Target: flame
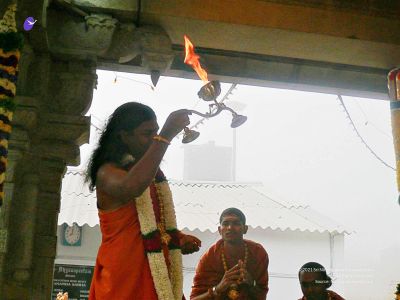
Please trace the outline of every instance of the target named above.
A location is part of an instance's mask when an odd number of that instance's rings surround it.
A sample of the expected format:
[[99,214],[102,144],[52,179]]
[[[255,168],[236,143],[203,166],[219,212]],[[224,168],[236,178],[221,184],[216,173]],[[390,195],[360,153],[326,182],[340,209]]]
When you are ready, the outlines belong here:
[[196,72],[202,81],[207,82],[208,82],[208,75],[206,71],[202,68],[199,61],[199,57],[194,51],[194,46],[186,35],[184,35],[185,45],[185,56],[184,63],[185,63],[192,66],[192,67]]

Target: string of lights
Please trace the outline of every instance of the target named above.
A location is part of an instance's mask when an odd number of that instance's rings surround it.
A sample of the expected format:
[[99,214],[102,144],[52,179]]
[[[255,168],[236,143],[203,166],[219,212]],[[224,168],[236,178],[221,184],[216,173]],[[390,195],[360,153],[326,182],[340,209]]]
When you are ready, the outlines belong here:
[[137,80],[127,77],[119,75],[115,72],[114,73],[115,77],[113,82],[116,83],[117,83],[118,78],[119,78],[132,81],[137,83],[146,85],[150,87],[153,92],[155,90],[153,85],[150,84],[142,81]]
[[386,132],[378,127],[376,124],[369,120],[367,115],[361,106],[358,100],[356,98],[355,102],[358,108],[363,115],[365,119],[364,125],[365,123],[366,127],[368,125],[370,125],[376,129],[374,130],[376,130],[386,137],[386,138],[390,140],[391,138],[391,136]]
[[361,135],[351,117],[350,113],[349,113],[341,95],[339,95],[337,96],[343,109],[346,115],[349,120],[350,124],[357,135],[361,141],[373,156],[381,162],[382,164],[391,169],[394,171],[396,171],[396,169],[387,163],[370,147]]

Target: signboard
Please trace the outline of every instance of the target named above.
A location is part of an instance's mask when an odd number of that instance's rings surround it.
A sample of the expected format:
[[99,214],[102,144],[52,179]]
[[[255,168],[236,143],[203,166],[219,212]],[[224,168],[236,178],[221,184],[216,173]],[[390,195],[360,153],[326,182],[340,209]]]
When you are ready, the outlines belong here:
[[59,264],[55,264],[53,284],[52,300],[56,299],[56,295],[60,292],[68,292],[69,300],[86,300],[89,298],[89,294],[90,286],[93,274],[94,266],[73,265]]

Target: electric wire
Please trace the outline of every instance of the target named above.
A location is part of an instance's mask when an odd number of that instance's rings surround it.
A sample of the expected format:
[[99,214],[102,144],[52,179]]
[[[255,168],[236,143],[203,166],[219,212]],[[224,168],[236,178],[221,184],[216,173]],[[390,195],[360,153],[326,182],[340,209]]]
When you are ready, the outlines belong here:
[[388,139],[390,140],[391,138],[391,136],[386,132],[380,128],[373,122],[369,120],[367,115],[361,106],[358,100],[356,99],[355,103],[363,115],[365,119],[366,120],[364,124],[366,125],[370,125],[376,129],[379,132],[383,135]]
[[349,120],[350,124],[357,135],[366,148],[367,148],[372,155],[384,165],[394,171],[396,171],[396,169],[387,163],[370,147],[361,135],[352,119],[350,114],[348,111],[346,106],[345,105],[341,95],[337,95],[338,99],[339,99],[340,103],[343,108],[346,115]]

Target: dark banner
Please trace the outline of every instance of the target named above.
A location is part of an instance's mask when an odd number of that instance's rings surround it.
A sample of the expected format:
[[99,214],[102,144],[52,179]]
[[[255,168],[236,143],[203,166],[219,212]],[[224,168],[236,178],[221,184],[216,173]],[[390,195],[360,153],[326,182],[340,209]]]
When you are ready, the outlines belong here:
[[90,285],[93,273],[94,266],[71,265],[59,264],[55,264],[53,284],[52,300],[56,299],[56,295],[60,292],[68,292],[69,300],[87,300],[89,296]]

